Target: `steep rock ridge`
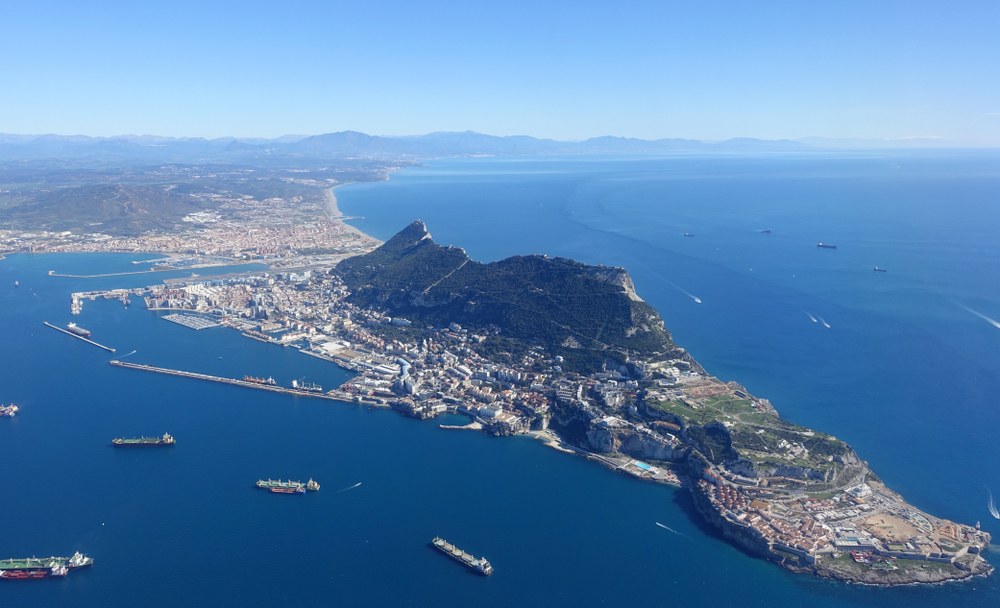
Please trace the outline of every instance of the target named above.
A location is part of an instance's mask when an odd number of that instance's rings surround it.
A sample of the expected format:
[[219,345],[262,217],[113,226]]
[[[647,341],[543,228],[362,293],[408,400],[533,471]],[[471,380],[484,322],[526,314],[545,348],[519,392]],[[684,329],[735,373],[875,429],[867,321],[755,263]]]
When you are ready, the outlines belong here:
[[486,264],[471,260],[461,248],[436,245],[422,220],[416,220],[372,253],[342,261],[332,272],[339,274],[352,292],[351,302],[362,307],[377,307],[424,324],[447,326],[451,322],[478,328],[494,327],[505,337],[537,341],[560,348],[602,351],[612,348],[636,353],[673,352],[676,348],[656,311],[637,295],[631,279],[625,269],[586,265],[572,260],[539,255],[517,256]]

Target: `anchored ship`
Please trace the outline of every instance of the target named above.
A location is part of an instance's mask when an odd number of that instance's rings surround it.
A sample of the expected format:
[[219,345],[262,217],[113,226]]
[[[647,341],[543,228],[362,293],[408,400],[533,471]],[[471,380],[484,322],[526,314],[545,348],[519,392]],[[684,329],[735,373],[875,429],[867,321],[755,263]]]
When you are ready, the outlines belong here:
[[169,446],[175,444],[175,439],[166,432],[163,436],[158,438],[154,437],[146,438],[146,437],[126,439],[127,438],[117,438],[113,439],[113,444],[118,447],[150,447]]
[[760,230],[761,233],[771,233],[772,231],[772,229],[768,228],[769,229]]
[[14,417],[19,409],[17,405],[11,404],[8,406],[0,406],[0,417]]
[[874,266],[874,271],[883,272],[887,272],[887,270],[876,266],[875,268]]
[[291,494],[305,494],[307,490],[314,491],[319,491],[320,485],[311,478],[304,484],[300,481],[296,481],[266,480],[258,480],[255,485],[259,488],[269,490],[274,493]]
[[817,247],[824,248],[837,249],[837,246],[835,245],[826,244],[822,243],[818,243]]
[[85,338],[89,338],[91,336],[91,332],[71,322],[67,326],[67,330],[74,334]]
[[243,376],[243,381],[252,383],[272,386],[276,386],[276,382],[271,376],[266,379],[250,376]]
[[65,577],[69,572],[93,566],[94,559],[77,552],[71,558],[61,557],[12,559],[0,561],[0,579],[9,580],[27,580],[57,577]]
[[432,542],[434,547],[466,566],[486,576],[492,574],[493,569],[489,562],[484,558],[476,558],[451,544],[439,537],[435,537]]

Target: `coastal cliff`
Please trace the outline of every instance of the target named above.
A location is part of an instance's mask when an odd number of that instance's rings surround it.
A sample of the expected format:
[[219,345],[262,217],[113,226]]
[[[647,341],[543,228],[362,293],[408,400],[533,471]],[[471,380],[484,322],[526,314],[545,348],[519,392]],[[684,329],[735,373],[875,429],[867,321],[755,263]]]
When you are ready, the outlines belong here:
[[[500,436],[549,428],[561,437],[564,447],[636,477],[676,484],[675,473],[683,476],[699,513],[735,545],[792,570],[844,581],[888,585],[956,580],[993,572],[981,554],[992,538],[976,526],[951,522],[918,510],[880,482],[851,446],[831,435],[781,419],[769,400],[757,397],[739,383],[719,381],[673,341],[657,312],[640,298],[626,270],[543,256],[517,256],[485,265],[470,259],[462,249],[437,245],[419,219],[373,252],[342,261],[329,275],[348,289],[343,301],[364,323],[364,331],[354,330],[348,336],[408,357],[396,360],[407,372],[392,384],[397,408],[431,418],[447,402],[474,418],[484,432]],[[391,369],[376,365],[342,390],[374,395],[391,380]]]

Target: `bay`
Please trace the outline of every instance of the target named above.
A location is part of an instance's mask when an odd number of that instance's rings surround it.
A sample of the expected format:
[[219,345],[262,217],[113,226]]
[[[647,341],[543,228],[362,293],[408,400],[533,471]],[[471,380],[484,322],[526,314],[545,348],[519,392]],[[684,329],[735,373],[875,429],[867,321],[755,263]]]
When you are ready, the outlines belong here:
[[[986,607],[1000,598],[996,577],[931,588],[863,589],[792,574],[739,552],[698,521],[684,492],[639,482],[522,438],[499,439],[436,427],[455,420],[415,421],[384,411],[112,368],[110,354],[41,325],[75,320],[130,361],[228,376],[271,375],[283,385],[298,377],[333,387],[348,375],[323,361],[218,328],[198,332],[158,319],[162,314],[110,301],[86,302],[79,318],[69,316],[69,292],[151,283],[144,275],[91,279],[48,278],[47,271],[90,274],[134,270],[127,255],[17,255],[0,262],[0,401],[21,405],[19,417],[0,420],[0,456],[7,465],[0,507],[7,524],[0,538],[0,558],[85,552],[97,560],[94,568],[57,581],[0,585],[2,605],[101,606],[139,601],[149,605],[427,605],[456,602],[489,606],[670,604],[827,606],[961,603]],[[659,310],[676,340],[717,376],[739,381],[795,422],[824,430],[850,442],[886,482],[920,507],[963,522],[986,518],[986,489],[1000,487],[995,462],[998,330],[955,303],[1000,319],[994,223],[999,168],[995,153],[800,156],[582,157],[441,160],[393,175],[388,182],[349,185],[336,190],[342,212],[367,218],[353,224],[385,240],[415,218],[423,219],[438,242],[462,247],[484,262],[516,254],[544,253],[628,268],[641,295]],[[496,574],[478,578],[427,547],[437,534],[494,563]],[[302,497],[269,495],[252,487],[259,476],[320,480],[322,491]],[[166,432],[178,438],[176,448],[137,452],[112,449],[111,437]],[[818,240],[838,244],[836,251],[817,250]],[[831,327],[811,322],[806,312],[824,318]]]

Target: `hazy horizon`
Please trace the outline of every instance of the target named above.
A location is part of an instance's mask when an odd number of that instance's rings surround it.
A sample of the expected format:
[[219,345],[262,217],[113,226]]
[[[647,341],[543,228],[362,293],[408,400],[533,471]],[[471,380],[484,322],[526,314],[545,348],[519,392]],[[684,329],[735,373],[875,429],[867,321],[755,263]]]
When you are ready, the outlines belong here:
[[490,7],[441,2],[416,6],[392,1],[375,5],[308,2],[285,8],[246,3],[146,5],[112,2],[91,6],[45,2],[8,6],[0,53],[5,58],[5,95],[0,101],[0,133],[153,133],[176,137],[277,137],[289,133],[359,132],[405,134],[471,130],[504,136],[525,133],[548,140],[577,141],[608,134],[652,140],[668,137],[717,141],[737,137],[790,140],[811,137],[889,139],[912,137],[944,138],[976,145],[1000,145],[1000,80],[993,77],[1000,46],[992,26],[1000,20],[1000,4],[978,1],[951,6],[897,2],[806,5],[800,3],[663,5],[634,2],[615,5],[514,2]]

